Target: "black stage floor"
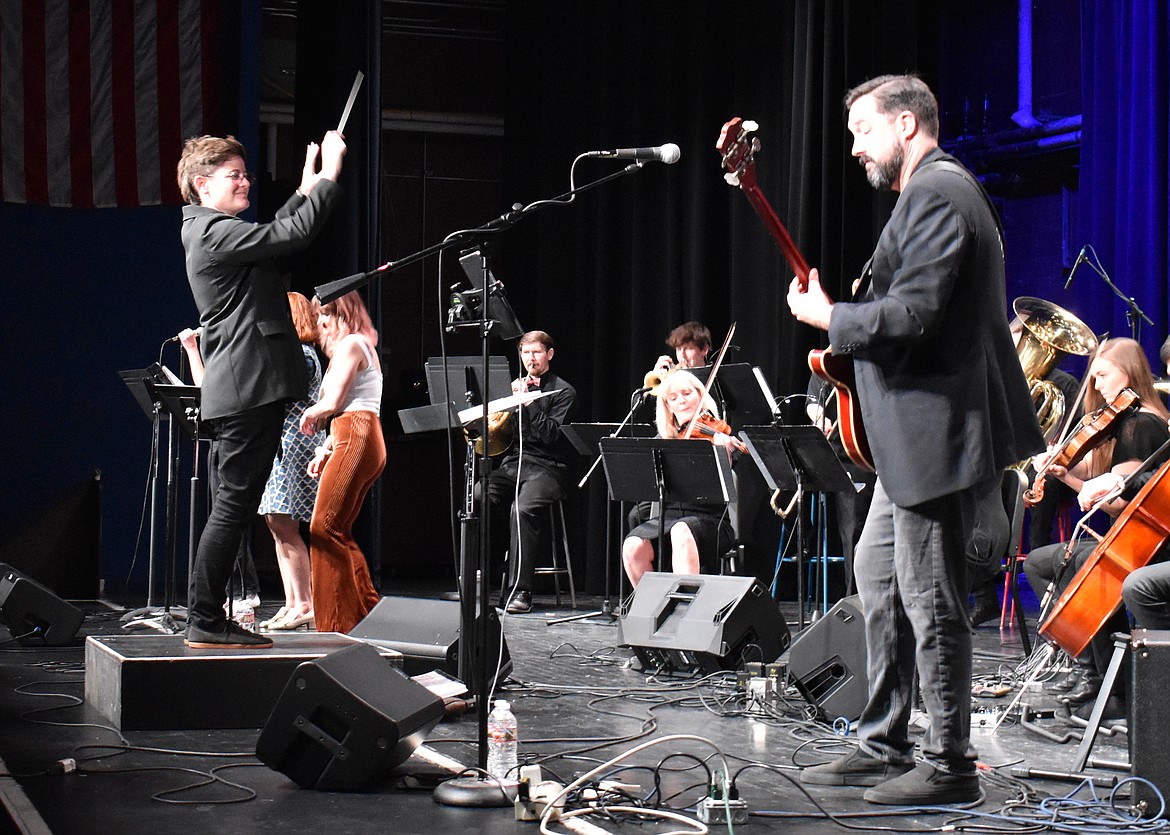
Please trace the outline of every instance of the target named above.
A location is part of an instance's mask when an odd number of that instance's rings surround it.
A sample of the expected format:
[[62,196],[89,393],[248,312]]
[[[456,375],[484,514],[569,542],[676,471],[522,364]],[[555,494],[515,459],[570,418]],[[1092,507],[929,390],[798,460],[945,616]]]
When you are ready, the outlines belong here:
[[[1110,789],[1048,779],[1018,779],[1012,767],[1069,772],[1077,759],[1078,730],[1065,719],[1042,712],[1055,703],[1034,686],[1025,697],[1041,715],[1033,731],[1010,719],[996,730],[975,730],[986,799],[970,810],[900,810],[868,805],[854,788],[821,788],[807,794],[796,781],[798,765],[816,763],[848,749],[854,738],[805,719],[808,706],[793,688],[764,707],[752,707],[730,673],[701,678],[653,677],[625,665],[632,653],[618,646],[618,628],[602,617],[549,626],[547,618],[571,613],[539,596],[533,613],[503,619],[514,670],[504,689],[519,720],[522,756],[541,764],[545,778],[568,782],[613,758],[625,757],[605,772],[612,781],[630,785],[629,796],[684,813],[703,796],[709,772],[729,770],[749,811],[752,831],[831,832],[846,828],[888,831],[939,831],[943,827],[981,831],[1083,831],[1099,823],[1112,832],[1126,828],[1108,823]],[[85,655],[80,636],[76,646],[54,649],[3,648],[0,652],[0,786],[12,831],[65,833],[128,832],[299,832],[486,833],[537,832],[538,823],[516,821],[512,808],[469,809],[435,804],[428,784],[439,770],[414,758],[361,794],[305,790],[255,759],[258,730],[117,731],[97,709],[85,703]],[[1013,686],[1006,695],[976,699],[984,726],[1020,692],[1023,651],[1017,634],[991,626],[976,630],[976,669],[980,680]],[[464,763],[475,763],[475,713],[441,721],[427,737],[425,747]],[[700,831],[690,824],[634,821],[612,812],[552,824],[554,830],[629,832]],[[82,635],[123,635],[118,612],[96,604],[88,606]],[[1098,736],[1091,751],[1094,760],[1127,761],[1125,736]],[[1087,773],[1111,783],[1128,773],[1090,766]],[[234,692],[239,701],[255,698],[243,676]],[[1078,802],[1057,809],[1049,798],[1073,793]],[[599,608],[599,599],[582,598],[581,611]],[[1059,822],[1052,828],[1023,823],[1045,818]],[[77,761],[76,770],[61,772],[65,761]],[[174,693],[153,693],[156,700],[173,699]],[[790,623],[796,619],[791,605],[783,606]]]

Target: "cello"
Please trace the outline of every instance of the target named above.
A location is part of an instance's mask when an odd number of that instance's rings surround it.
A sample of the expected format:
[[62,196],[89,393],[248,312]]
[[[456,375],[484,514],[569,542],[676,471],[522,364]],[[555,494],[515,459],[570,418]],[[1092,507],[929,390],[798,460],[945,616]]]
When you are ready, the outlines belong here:
[[[1170,537],[1170,461],[1166,461],[1156,472],[1120,514],[1067,586],[1040,627],[1039,634],[1058,645],[1072,656],[1078,656],[1122,602],[1121,592],[1124,580],[1132,571],[1149,563]],[[1149,460],[1154,460],[1166,450],[1164,444]]]

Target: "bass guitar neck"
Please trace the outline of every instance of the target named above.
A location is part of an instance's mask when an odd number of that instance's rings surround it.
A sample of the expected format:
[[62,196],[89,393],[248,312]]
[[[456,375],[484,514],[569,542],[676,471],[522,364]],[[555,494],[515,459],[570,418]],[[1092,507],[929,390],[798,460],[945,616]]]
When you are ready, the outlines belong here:
[[[786,259],[802,290],[807,290],[810,267],[759,186],[755,171],[755,155],[760,149],[759,139],[751,135],[759,128],[756,123],[735,117],[723,126],[716,146],[722,157],[726,181],[740,190],[745,195]],[[872,473],[875,469],[856,394],[852,359],[847,356],[834,356],[831,348],[811,351],[807,360],[810,370],[835,388],[838,398],[838,418],[841,442],[850,460],[859,467]]]

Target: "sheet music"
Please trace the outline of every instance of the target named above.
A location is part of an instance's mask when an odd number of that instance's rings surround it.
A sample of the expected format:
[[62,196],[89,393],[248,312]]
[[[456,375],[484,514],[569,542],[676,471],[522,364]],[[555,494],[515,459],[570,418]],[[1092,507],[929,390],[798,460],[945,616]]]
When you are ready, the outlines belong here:
[[[490,401],[487,405],[488,414],[510,409],[514,407],[527,404],[548,395],[554,392],[529,391],[516,394]],[[482,405],[461,410],[458,414],[459,420],[463,423],[468,423],[482,417],[484,409]]]
[[159,369],[163,375],[167,378],[167,382],[172,385],[184,385],[180,378],[171,371],[167,366],[159,364]]

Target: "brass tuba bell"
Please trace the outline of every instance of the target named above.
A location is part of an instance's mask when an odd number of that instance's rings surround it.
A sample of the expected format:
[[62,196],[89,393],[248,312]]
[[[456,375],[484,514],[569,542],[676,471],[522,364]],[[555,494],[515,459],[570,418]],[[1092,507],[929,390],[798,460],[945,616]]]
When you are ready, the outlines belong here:
[[1030,386],[1039,422],[1046,441],[1052,440],[1065,414],[1066,408],[1063,395],[1055,385],[1043,378],[1067,355],[1087,356],[1097,348],[1097,339],[1091,330],[1073,314],[1057,305],[1035,297],[1018,297],[1013,303],[1013,309],[1022,327],[1017,346],[1017,353]]

